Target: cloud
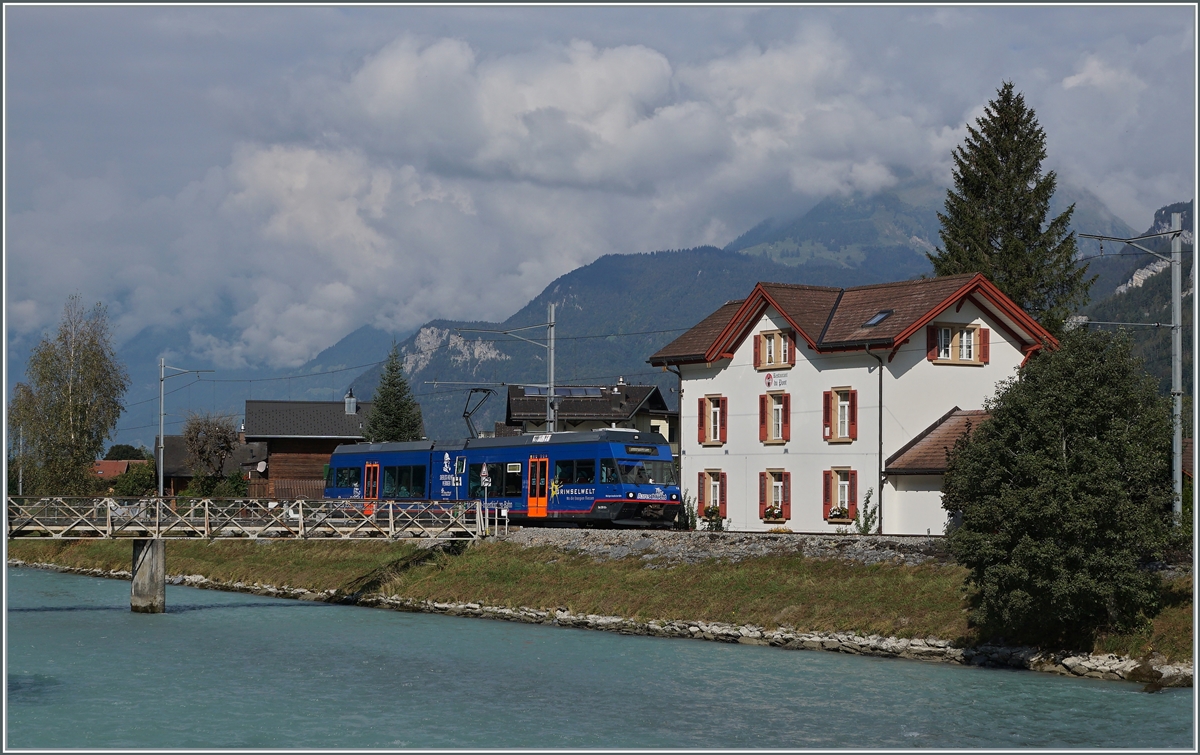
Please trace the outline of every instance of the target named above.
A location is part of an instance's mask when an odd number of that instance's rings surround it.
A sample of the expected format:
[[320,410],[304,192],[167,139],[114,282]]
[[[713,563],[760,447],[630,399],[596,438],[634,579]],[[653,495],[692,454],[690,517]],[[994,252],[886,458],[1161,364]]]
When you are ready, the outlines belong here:
[[[187,332],[189,353],[223,366],[298,365],[365,322],[390,330],[410,329],[432,318],[504,319],[559,275],[606,254],[726,243],[766,217],[792,216],[829,194],[879,190],[910,174],[949,182],[952,152],[1002,80],[1016,80],[1049,135],[1050,165],[1061,177],[1092,186],[1137,228],[1137,216],[1191,192],[1191,173],[1179,168],[1194,152],[1194,124],[1167,117],[1165,102],[1187,95],[1195,39],[1140,10],[797,8],[744,11],[578,11],[398,9],[275,16],[268,10],[163,10],[148,18],[122,12],[124,24],[51,22],[33,9],[16,9],[11,19],[41,18],[33,37],[14,37],[9,93],[8,326],[10,338],[25,339],[53,323],[66,295],[76,290],[109,303],[119,339],[129,340],[148,325]],[[61,66],[47,66],[43,49],[64,50]],[[274,19],[288,19],[285,35],[273,35]]]

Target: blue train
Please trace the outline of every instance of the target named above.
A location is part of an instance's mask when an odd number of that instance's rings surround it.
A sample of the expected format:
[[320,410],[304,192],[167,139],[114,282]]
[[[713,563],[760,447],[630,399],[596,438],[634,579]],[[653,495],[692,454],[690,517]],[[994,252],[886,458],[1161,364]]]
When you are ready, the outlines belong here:
[[678,514],[682,500],[669,445],[660,434],[619,429],[538,434],[504,438],[479,438],[449,442],[426,441],[395,443],[340,445],[331,456],[326,478],[325,498],[361,500],[373,510],[377,504],[368,501],[486,500],[488,505],[507,509],[513,522],[564,521],[583,524],[647,527],[670,526]]

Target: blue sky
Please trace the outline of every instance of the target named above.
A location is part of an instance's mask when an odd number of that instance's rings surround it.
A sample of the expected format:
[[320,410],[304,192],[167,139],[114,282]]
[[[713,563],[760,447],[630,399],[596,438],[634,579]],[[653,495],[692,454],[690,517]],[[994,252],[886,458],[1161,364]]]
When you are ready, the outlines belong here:
[[504,319],[558,276],[605,254],[725,244],[767,216],[793,215],[832,193],[881,189],[909,174],[948,182],[951,152],[1004,79],[1022,91],[1048,134],[1048,166],[1064,181],[1092,190],[1134,229],[1146,228],[1154,209],[1195,194],[1195,6],[632,8],[49,7],[5,6],[6,334],[11,348],[23,349],[56,322],[69,293],[108,304],[119,345],[148,325],[187,329],[178,354],[226,368],[297,366],[364,323],[402,331],[435,317]]

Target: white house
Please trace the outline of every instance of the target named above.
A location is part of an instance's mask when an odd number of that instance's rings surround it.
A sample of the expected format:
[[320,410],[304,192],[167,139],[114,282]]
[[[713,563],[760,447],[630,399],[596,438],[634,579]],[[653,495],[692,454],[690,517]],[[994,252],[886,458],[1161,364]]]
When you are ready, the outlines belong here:
[[947,434],[962,433],[997,386],[1045,343],[1057,345],[1051,335],[983,276],[969,274],[844,289],[790,284],[758,283],[746,299],[728,303],[647,360],[681,375],[681,486],[691,490],[702,507],[717,503],[731,530],[760,531],[782,526],[798,532],[831,532],[851,522],[870,489],[885,534],[942,534],[947,517],[939,499]]

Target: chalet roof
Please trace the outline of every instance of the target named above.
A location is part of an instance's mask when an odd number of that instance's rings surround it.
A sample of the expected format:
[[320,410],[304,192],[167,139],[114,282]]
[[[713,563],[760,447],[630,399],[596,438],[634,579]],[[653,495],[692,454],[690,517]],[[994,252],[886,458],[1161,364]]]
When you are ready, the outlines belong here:
[[245,404],[245,435],[247,439],[298,438],[362,439],[363,429],[372,406],[371,402],[358,402],[356,415],[346,414],[344,401],[319,402],[311,401],[283,401],[247,400]]
[[744,301],[740,299],[727,302],[706,318],[658,351],[648,360],[654,365],[692,361],[703,361],[703,355],[730,321]]
[[954,407],[885,461],[885,471],[887,475],[918,474],[945,474],[948,453],[958,439],[991,416],[984,410],[964,410]]
[[[164,456],[163,473],[164,477],[193,477],[193,471],[187,461],[187,452],[182,435],[167,435],[165,439],[163,451]],[[240,443],[231,457],[226,460],[222,470],[223,474],[227,475],[237,472],[241,468],[254,465],[261,461],[267,461],[267,444],[263,442]]]
[[93,463],[93,474],[104,479],[110,479],[120,475],[127,471],[130,464],[149,464],[149,460],[98,460]]
[[[1022,343],[1027,352],[1039,348],[1043,340],[1056,343],[1050,334],[981,274],[964,274],[841,289],[837,288],[760,282],[744,301],[728,303],[649,358],[650,364],[659,365],[714,361],[728,357],[747,336],[769,306],[774,308],[797,330],[797,338],[818,351],[871,347],[896,349],[947,308],[967,299],[988,313],[995,323]],[[883,311],[890,311],[887,317],[872,327],[864,323]]]
[[[557,416],[560,420],[576,422],[587,420],[599,420],[607,422],[627,421],[640,411],[667,413],[668,407],[658,387],[651,385],[628,385],[620,384],[607,386],[563,386],[567,389],[576,389],[571,392],[584,392],[577,389],[588,389],[596,395],[574,395],[560,396]],[[540,421],[545,419],[546,395],[527,395],[524,386],[509,386],[506,422],[510,424],[525,421]]]

